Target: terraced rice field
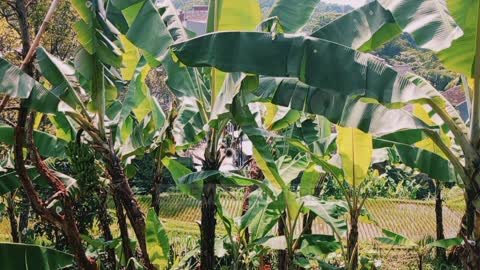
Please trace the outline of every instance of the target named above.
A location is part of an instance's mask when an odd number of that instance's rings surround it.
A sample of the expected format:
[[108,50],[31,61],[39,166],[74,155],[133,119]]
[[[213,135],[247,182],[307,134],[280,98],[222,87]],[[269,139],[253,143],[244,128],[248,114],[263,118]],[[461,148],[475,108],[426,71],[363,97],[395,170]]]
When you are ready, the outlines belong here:
[[[366,206],[373,217],[377,224],[360,223],[360,241],[371,241],[376,237],[382,235],[381,229],[384,228],[404,235],[410,238],[418,240],[428,235],[435,236],[435,215],[433,202],[427,201],[415,201],[380,199],[376,199],[367,201]],[[180,193],[164,193],[161,197],[161,207],[160,216],[165,225],[167,230],[172,237],[178,236],[182,238],[186,235],[191,235],[194,239],[199,237],[199,228],[196,222],[201,219],[200,206],[200,202],[192,198]],[[452,207],[448,204],[443,207],[444,221],[444,225],[446,237],[455,237],[458,230],[463,211],[461,207],[456,204]],[[224,207],[232,216],[240,216],[243,199],[243,193],[236,192],[232,194],[222,194],[221,200]],[[10,226],[7,218],[3,218],[0,223],[0,239],[7,240],[10,238]],[[329,227],[318,219],[317,219],[313,226],[314,233],[331,234]],[[139,200],[142,207],[146,213],[150,205],[150,196],[140,196]],[[218,222],[217,230],[219,234],[223,234],[225,231],[221,223]],[[112,228],[115,234],[118,234],[117,224],[113,223]]]
[[[376,237],[382,235],[381,229],[385,228],[404,235],[412,239],[418,240],[428,235],[435,236],[435,218],[434,203],[429,201],[414,201],[381,199],[367,201],[366,206],[373,217],[377,224],[371,223],[360,223],[360,240],[365,241],[373,240]],[[180,193],[168,193],[161,196],[161,206],[160,217],[166,223],[167,230],[187,233],[198,236],[199,232],[196,221],[200,220],[200,202]],[[444,221],[444,225],[446,237],[455,237],[458,230],[462,214],[462,210],[458,208],[450,208],[444,205],[443,209]],[[241,213],[241,209],[243,197],[239,192],[232,195],[223,194],[221,200],[224,207],[232,216],[239,216]],[[314,233],[331,234],[331,229],[318,219],[314,225]],[[144,208],[148,208],[150,204],[150,197],[141,197],[140,202]],[[220,223],[218,228],[221,233],[224,230]]]

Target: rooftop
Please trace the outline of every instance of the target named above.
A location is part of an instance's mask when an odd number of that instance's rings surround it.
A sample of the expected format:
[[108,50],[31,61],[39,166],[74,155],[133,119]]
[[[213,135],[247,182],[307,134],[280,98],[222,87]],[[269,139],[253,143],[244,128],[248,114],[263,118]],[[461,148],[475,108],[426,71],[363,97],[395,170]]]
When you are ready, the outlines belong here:
[[454,87],[449,89],[441,93],[454,107],[456,107],[466,101],[466,97],[464,92],[462,88],[462,86],[456,86]]

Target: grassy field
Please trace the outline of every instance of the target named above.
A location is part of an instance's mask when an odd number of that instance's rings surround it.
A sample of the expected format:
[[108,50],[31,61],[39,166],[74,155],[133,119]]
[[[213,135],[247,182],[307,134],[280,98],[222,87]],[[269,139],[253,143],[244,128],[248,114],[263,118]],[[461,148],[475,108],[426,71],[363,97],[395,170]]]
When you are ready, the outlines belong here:
[[[373,238],[382,235],[381,230],[383,228],[402,234],[412,239],[419,240],[426,236],[435,236],[435,214],[433,201],[418,201],[383,199],[372,199],[366,202],[366,207],[373,217],[376,223],[360,223],[361,252],[380,259],[385,264],[383,269],[416,269],[416,255],[411,251],[403,249],[394,249],[389,251],[389,248],[379,246]],[[200,234],[197,222],[201,219],[200,208],[200,202],[183,194],[174,192],[161,194],[161,204],[160,217],[169,235],[170,240],[174,247],[176,254],[183,254],[196,246]],[[459,226],[463,211],[461,200],[456,199],[447,201],[443,208],[446,237],[455,237]],[[221,194],[221,200],[225,210],[233,216],[240,216],[243,199],[243,194],[239,192],[231,194]],[[10,241],[10,228],[8,219],[4,218],[0,223],[0,241]],[[314,233],[331,234],[329,227],[318,219],[313,226]],[[139,203],[146,213],[150,207],[150,196],[138,196]],[[222,235],[226,232],[220,221],[217,225],[217,235]],[[115,222],[112,227],[115,236],[119,236],[118,226]],[[436,269],[428,266],[428,265],[425,269]],[[129,231],[132,236],[133,231]]]
[[[371,223],[361,223],[360,228],[360,240],[365,241],[373,240],[376,237],[382,235],[381,230],[383,228],[402,234],[413,239],[418,240],[428,235],[435,236],[435,213],[433,201],[417,201],[401,200],[379,199],[371,199],[366,202],[366,207],[373,217],[377,224]],[[198,235],[199,231],[196,221],[200,220],[200,202],[180,193],[168,193],[161,196],[161,204],[160,217],[170,231],[175,231],[188,233],[194,235]],[[458,231],[463,211],[461,207],[455,208],[446,205],[443,207],[444,223],[446,237],[454,237]],[[242,194],[235,193],[231,195],[227,194],[223,194],[221,200],[224,207],[232,216],[239,216],[241,213],[242,199]],[[323,223],[318,218],[313,228],[315,233],[330,234],[330,229]],[[147,196],[138,198],[143,208],[147,209],[150,204],[150,198]],[[218,229],[223,231],[221,224]]]
[[[420,239],[428,235],[435,235],[435,222],[434,201],[417,201],[382,199],[371,199],[366,202],[366,207],[373,217],[377,224],[371,223],[361,223],[360,228],[360,239],[363,241],[369,241],[382,234],[380,229],[385,228],[404,235],[413,239]],[[200,206],[200,202],[192,198],[180,193],[164,193],[161,197],[161,203],[160,216],[168,231],[172,234],[185,234],[195,236],[199,236],[199,228],[196,222],[201,219]],[[453,203],[447,202],[443,208],[445,233],[447,237],[454,237],[458,231],[460,222],[463,212],[463,208],[460,201],[454,200]],[[225,210],[235,217],[240,215],[242,206],[243,194],[237,192],[232,194],[222,194],[221,200]],[[8,219],[4,217],[0,224],[0,238],[8,241],[10,228]],[[331,234],[330,229],[317,218],[314,228],[314,233]],[[150,196],[139,196],[138,200],[145,213],[151,205]],[[217,227],[220,232],[224,232],[223,226],[219,223]],[[114,231],[116,231],[116,224],[113,224]]]

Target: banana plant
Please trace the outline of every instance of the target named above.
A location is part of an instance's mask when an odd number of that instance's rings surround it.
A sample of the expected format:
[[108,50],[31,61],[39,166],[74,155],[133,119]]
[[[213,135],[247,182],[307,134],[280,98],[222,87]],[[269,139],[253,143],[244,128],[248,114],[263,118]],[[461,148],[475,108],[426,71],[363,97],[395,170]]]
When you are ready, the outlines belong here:
[[[145,223],[144,216],[130,188],[124,167],[135,155],[141,155],[153,140],[156,132],[162,128],[165,121],[165,117],[157,101],[152,98],[144,80],[148,71],[147,60],[139,55],[138,51],[108,20],[105,8],[108,4],[101,1],[89,2],[88,6],[84,1],[73,1],[73,5],[80,15],[80,19],[74,26],[81,47],[76,54],[73,63],[64,63],[40,47],[37,51],[37,62],[39,73],[53,86],[51,91],[46,90],[44,86],[2,59],[2,90],[8,93],[20,93],[18,89],[25,92],[22,97],[29,97],[25,105],[39,113],[56,114],[50,120],[56,127],[58,137],[69,134],[90,142],[95,149],[101,153],[111,180],[112,191],[117,205],[117,212],[119,219],[125,210],[139,242],[143,263],[151,270],[145,237]],[[125,229],[121,232],[125,243],[129,239],[124,221]],[[117,100],[117,96],[126,91],[123,103]],[[36,145],[44,145],[47,141],[35,141]],[[26,83],[11,84],[15,81],[20,83],[20,79]]]
[[[338,137],[337,142],[338,151],[342,161],[342,167],[344,174],[344,181],[348,182],[348,189],[342,191],[348,203],[350,219],[350,227],[347,242],[347,269],[357,270],[358,264],[358,227],[359,217],[367,197],[362,190],[362,184],[366,179],[371,162],[373,153],[372,135],[364,133],[357,129],[341,127],[337,126]],[[347,186],[341,182],[339,186],[343,187]]]
[[[277,104],[312,113],[323,115],[333,122],[345,126],[355,127],[378,136],[394,133],[392,143],[411,144],[431,157],[433,153],[451,163],[460,179],[466,193],[466,228],[465,237],[473,241],[478,241],[477,215],[478,181],[476,171],[478,160],[478,107],[472,106],[470,128],[459,118],[458,114],[439,92],[421,78],[411,75],[401,75],[364,52],[371,50],[404,32],[410,33],[421,47],[436,51],[447,67],[465,74],[464,87],[470,103],[475,104],[478,90],[478,58],[478,28],[478,1],[411,1],[407,0],[387,1],[379,0],[353,11],[309,35],[284,35],[275,31],[269,37],[259,33],[236,33],[230,32],[214,33],[174,45],[173,50],[180,61],[189,66],[212,66],[227,72],[245,72],[263,75],[264,85],[258,88],[257,93]],[[398,110],[404,116],[386,115],[409,103],[422,105],[441,119],[431,126],[416,114],[410,115]],[[465,242],[464,266],[468,269],[478,269],[480,258],[475,255],[477,245],[471,245]],[[461,154],[452,149],[450,139],[443,137],[439,129],[446,129],[461,149]],[[347,74],[348,80],[341,78]],[[265,76],[278,77],[273,79]],[[437,150],[432,150],[434,144]]]
[[[173,127],[174,138],[180,150],[206,137],[207,143],[202,163],[202,170],[207,171],[218,170],[223,159],[219,147],[219,142],[223,134],[224,127],[229,122],[227,118],[219,119],[215,118],[224,98],[221,93],[223,88],[232,88],[226,83],[226,74],[215,69],[203,69],[187,68],[174,61],[173,57],[169,51],[169,46],[175,42],[188,39],[190,33],[184,29],[175,9],[170,1],[164,1],[158,10],[148,1],[136,1],[132,2],[112,1],[114,8],[120,11],[127,23],[124,32],[127,39],[138,48],[142,49],[150,64],[154,66],[162,65],[168,75],[167,84],[178,100],[179,108],[177,117]],[[257,1],[247,1],[240,6],[234,1],[211,0],[210,5],[207,32],[223,30],[253,30],[261,20],[261,10]],[[215,263],[214,250],[216,215],[215,197],[217,185],[215,175],[204,179],[202,195],[201,255],[202,259],[201,269],[212,269]],[[146,24],[145,17],[149,20],[148,26],[155,25],[160,30],[146,38],[141,34]],[[138,12],[132,6],[141,2],[142,6]],[[160,156],[156,159],[159,165],[164,156]],[[115,24],[120,25],[122,20],[113,20]]]
[[432,249],[435,247],[439,248],[448,249],[454,246],[457,246],[462,244],[464,240],[461,238],[453,238],[445,239],[434,241],[428,237],[416,242],[404,236],[382,228],[382,232],[386,236],[374,238],[379,242],[386,245],[397,246],[402,246],[414,251],[418,257],[418,269],[422,270],[424,262],[425,257],[432,253]]

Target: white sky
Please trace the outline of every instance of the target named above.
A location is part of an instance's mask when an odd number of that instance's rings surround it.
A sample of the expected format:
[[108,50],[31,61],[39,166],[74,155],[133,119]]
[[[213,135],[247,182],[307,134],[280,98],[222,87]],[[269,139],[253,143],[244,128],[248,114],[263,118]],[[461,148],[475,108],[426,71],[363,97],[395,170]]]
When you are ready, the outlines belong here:
[[355,8],[364,5],[366,2],[366,0],[322,0],[322,2],[325,2],[339,4],[350,5]]

